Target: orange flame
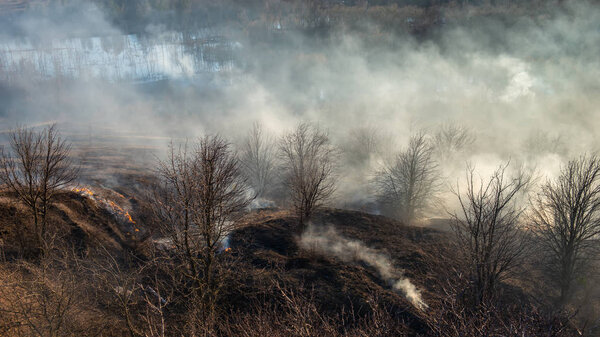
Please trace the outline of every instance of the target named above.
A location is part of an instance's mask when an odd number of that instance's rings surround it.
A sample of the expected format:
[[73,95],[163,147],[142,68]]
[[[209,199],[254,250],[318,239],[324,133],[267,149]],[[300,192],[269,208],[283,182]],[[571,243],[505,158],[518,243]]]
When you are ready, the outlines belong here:
[[89,197],[93,197],[94,196],[94,192],[87,188],[83,187],[81,188],[74,188],[73,190],[74,192],[79,194],[83,196]]
[[[82,196],[86,197],[95,201],[98,202],[111,213],[120,217],[124,219],[128,222],[132,224],[137,224],[132,218],[128,211],[126,211],[120,206],[114,202],[98,196],[90,189],[85,187],[80,188],[72,188],[73,192],[77,193]],[[137,228],[136,231],[140,231]]]
[[[129,222],[134,224],[136,223],[132,218],[129,213],[129,212],[126,211],[124,215],[125,215],[125,216]],[[137,232],[137,229],[136,230]]]
[[223,251],[226,252],[231,252],[232,249],[231,248],[227,248]]

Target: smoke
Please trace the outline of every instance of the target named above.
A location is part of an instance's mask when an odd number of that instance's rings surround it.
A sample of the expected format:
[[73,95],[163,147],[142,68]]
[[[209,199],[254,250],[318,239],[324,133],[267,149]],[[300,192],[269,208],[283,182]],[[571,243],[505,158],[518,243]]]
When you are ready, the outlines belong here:
[[[232,140],[241,138],[255,121],[260,121],[267,131],[277,136],[301,121],[312,121],[329,130],[332,139],[345,153],[338,195],[340,205],[360,203],[371,198],[369,180],[384,160],[406,144],[412,132],[423,129],[433,132],[443,123],[452,121],[473,130],[476,140],[470,148],[446,156],[440,168],[450,185],[463,176],[466,161],[473,162],[484,175],[509,158],[515,165],[540,170],[543,175],[553,176],[560,163],[583,152],[593,152],[599,148],[595,132],[599,127],[600,88],[597,83],[600,73],[600,5],[586,1],[568,1],[562,6],[543,7],[538,15],[521,15],[517,9],[509,19],[482,15],[475,20],[451,20],[459,9],[449,7],[441,11],[449,20],[424,40],[388,31],[373,21],[361,31],[336,28],[323,40],[286,27],[283,21],[255,36],[240,28],[216,26],[194,31],[173,31],[168,21],[149,25],[141,32],[125,31],[113,24],[103,11],[85,0],[63,8],[27,14],[10,21],[11,28],[0,36],[0,130],[19,124],[32,125],[55,119],[70,135],[92,133],[110,138],[112,149],[126,143],[148,146],[148,139],[160,158],[170,138],[177,140],[217,132]],[[367,153],[357,157],[356,150],[366,144],[351,142],[365,125],[380,139],[377,146],[367,147]]]
[[407,300],[411,302],[417,309],[424,310],[428,308],[427,304],[423,301],[420,292],[412,282],[404,276],[402,271],[395,268],[388,257],[375,249],[368,247],[362,242],[346,238],[339,234],[333,227],[319,228],[313,225],[309,225],[307,229],[302,235],[300,239],[300,246],[304,249],[317,251],[328,255],[332,255],[347,262],[354,261],[362,262],[376,269],[382,279],[383,279],[395,290],[403,294]]

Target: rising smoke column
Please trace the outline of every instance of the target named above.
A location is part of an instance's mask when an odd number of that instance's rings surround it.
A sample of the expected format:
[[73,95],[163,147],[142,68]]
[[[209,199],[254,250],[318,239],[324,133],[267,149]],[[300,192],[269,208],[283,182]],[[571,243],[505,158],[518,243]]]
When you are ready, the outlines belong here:
[[346,238],[341,235],[332,227],[320,228],[310,225],[300,238],[300,246],[305,249],[310,249],[318,251],[324,254],[336,256],[346,262],[353,261],[361,261],[376,269],[381,277],[397,291],[401,292],[414,306],[421,310],[426,310],[428,306],[421,297],[420,291],[415,286],[408,278],[404,277],[402,271],[394,268],[389,258],[375,249],[369,247],[359,241]]

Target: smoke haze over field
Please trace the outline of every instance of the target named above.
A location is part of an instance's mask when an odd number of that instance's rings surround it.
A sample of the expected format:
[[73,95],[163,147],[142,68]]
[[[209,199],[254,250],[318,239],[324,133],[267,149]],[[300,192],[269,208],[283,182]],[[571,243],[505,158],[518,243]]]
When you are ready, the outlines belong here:
[[[349,153],[353,132],[368,125],[381,140],[376,152],[355,162],[345,157],[346,171],[342,173],[339,193],[343,202],[364,199],[372,173],[389,155],[405,144],[412,133],[422,129],[433,132],[443,123],[457,123],[470,129],[476,138],[471,146],[449,155],[440,170],[451,184],[462,175],[465,161],[471,161],[485,174],[495,169],[500,161],[511,159],[515,164],[540,170],[542,174],[553,175],[566,158],[599,149],[594,131],[599,127],[600,85],[600,9],[597,4],[574,0],[542,15],[507,18],[483,17],[466,23],[441,25],[425,39],[385,32],[375,23],[365,26],[363,31],[336,29],[326,38],[309,37],[285,27],[267,28],[268,38],[255,39],[244,32],[221,27],[191,34],[170,31],[159,25],[148,26],[145,33],[135,37],[112,25],[100,10],[89,4],[48,12],[41,18],[32,14],[10,24],[25,38],[13,39],[9,33],[0,34],[0,122],[4,130],[18,123],[28,125],[54,120],[77,132],[113,132],[141,136],[176,138],[192,137],[207,133],[220,133],[233,140],[241,138],[255,120],[261,122],[268,131],[278,135],[302,121],[315,122],[328,129],[334,142]],[[215,51],[216,36],[235,48]],[[110,76],[119,69],[124,73],[137,68],[132,79]],[[190,36],[204,36],[189,46]],[[143,43],[132,46],[132,38]],[[218,64],[199,68],[198,64]],[[445,13],[449,18],[456,8]],[[62,47],[61,52],[47,50]]]
[[600,335],[600,139],[600,0],[0,0],[0,318],[0,330],[9,335],[94,336],[98,335],[331,336],[547,336]]

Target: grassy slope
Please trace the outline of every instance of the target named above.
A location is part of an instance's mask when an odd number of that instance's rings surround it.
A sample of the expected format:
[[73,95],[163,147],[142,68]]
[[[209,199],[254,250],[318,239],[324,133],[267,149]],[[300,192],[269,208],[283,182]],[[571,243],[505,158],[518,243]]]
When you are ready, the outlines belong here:
[[[296,222],[288,213],[276,210],[262,210],[251,213],[246,219],[246,226],[233,234],[231,242],[235,253],[240,255],[241,259],[252,268],[264,270],[266,275],[263,280],[254,282],[268,284],[270,278],[280,279],[290,287],[309,291],[323,311],[333,314],[346,310],[353,310],[358,315],[368,311],[369,301],[377,298],[394,315],[405,321],[412,331],[425,331],[424,319],[427,314],[416,309],[400,294],[391,289],[372,267],[361,263],[347,263],[336,258],[302,250],[297,246]],[[430,279],[436,273],[430,267],[429,261],[432,248],[443,240],[444,233],[425,228],[405,226],[396,221],[384,217],[353,211],[330,209],[319,213],[314,220],[315,224],[335,227],[339,233],[350,239],[359,240],[392,258],[396,267],[403,269],[405,273],[422,292],[425,300],[432,299],[427,288]]]
[[[407,226],[388,218],[355,211],[328,209],[321,212],[314,219],[315,225],[334,226],[343,237],[360,241],[390,257],[397,268],[403,269],[404,273],[422,292],[423,298],[431,307],[427,312],[422,312],[411,305],[403,296],[392,289],[371,266],[360,263],[344,262],[337,258],[299,249],[297,242],[298,233],[295,219],[286,211],[274,209],[251,211],[243,220],[243,226],[231,235],[231,242],[237,286],[224,289],[225,306],[233,311],[252,313],[256,293],[269,300],[276,301],[279,295],[273,287],[274,280],[313,299],[321,312],[333,315],[343,312],[361,316],[369,312],[370,301],[376,299],[394,316],[405,322],[409,333],[427,333],[427,315],[435,315],[440,292],[439,286],[446,272],[442,257],[444,253],[439,248],[447,239],[447,233],[428,228]],[[72,240],[82,250],[98,244],[108,247],[116,254],[124,249],[135,247],[140,241],[127,235],[122,225],[109,213],[90,200],[71,192],[67,192],[60,195],[51,212],[51,218],[66,235],[66,240]],[[5,197],[0,201],[0,226],[27,219],[23,210]],[[132,216],[138,220],[141,227],[145,226],[143,207],[134,205]],[[4,250],[10,250],[11,243],[7,242]]]

